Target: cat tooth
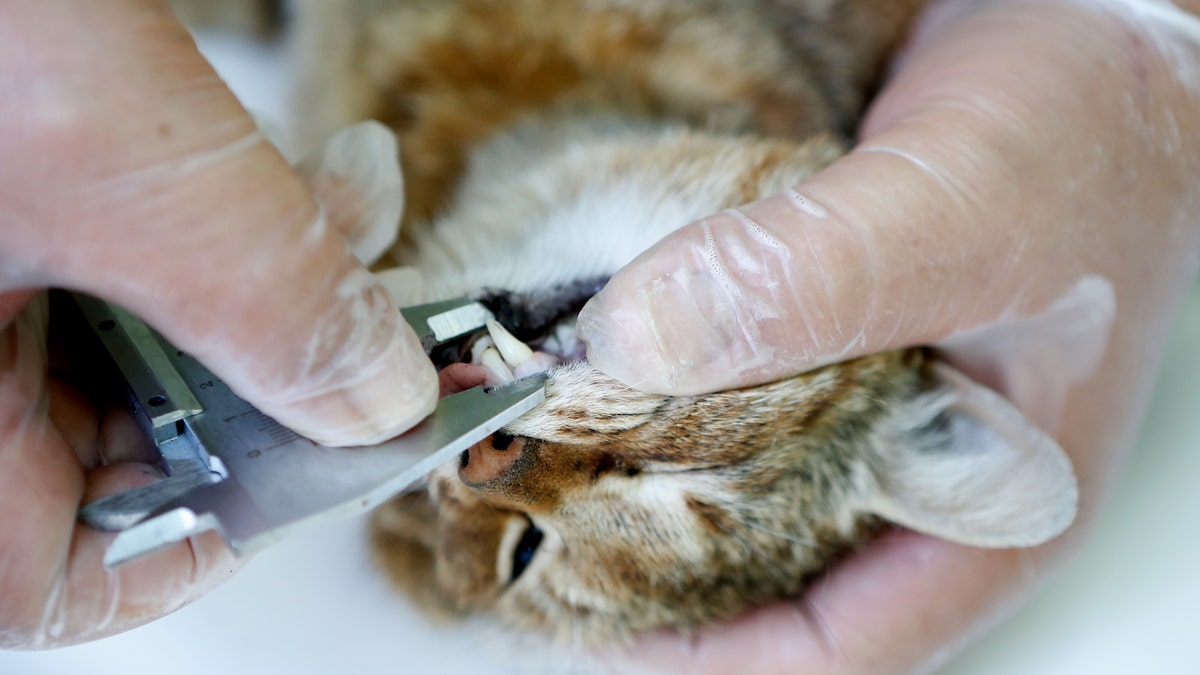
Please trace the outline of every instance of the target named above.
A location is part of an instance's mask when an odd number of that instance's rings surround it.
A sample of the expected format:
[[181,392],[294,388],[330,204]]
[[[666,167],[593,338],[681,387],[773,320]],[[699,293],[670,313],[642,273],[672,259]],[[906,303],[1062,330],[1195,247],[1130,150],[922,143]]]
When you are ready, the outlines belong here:
[[513,374],[505,362],[499,351],[494,347],[489,347],[482,352],[480,363],[491,371],[502,384],[507,384],[515,379]]
[[488,319],[486,323],[487,329],[496,347],[507,363],[513,367],[521,365],[533,357],[533,352],[531,348],[507,331],[503,326],[493,319]]
[[476,364],[482,364],[482,354],[489,348],[494,348],[494,343],[492,339],[486,335],[476,340],[471,347],[471,363]]
[[561,357],[570,360],[581,358],[584,347],[578,337],[575,319],[563,321],[556,325],[554,332],[554,338],[559,350],[557,354]]
[[515,378],[523,378],[552,368],[559,364],[559,359],[552,354],[544,351],[536,351],[530,360],[518,366],[513,366],[512,371]]

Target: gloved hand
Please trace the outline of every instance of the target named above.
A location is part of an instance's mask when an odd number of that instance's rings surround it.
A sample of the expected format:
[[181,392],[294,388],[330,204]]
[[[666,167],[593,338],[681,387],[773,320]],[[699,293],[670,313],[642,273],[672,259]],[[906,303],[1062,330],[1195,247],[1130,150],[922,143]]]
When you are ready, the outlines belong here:
[[1032,590],[1071,551],[1075,551],[1135,436],[1157,368],[1163,342],[1200,262],[1200,22],[1167,2],[1011,2],[939,2],[926,13],[890,81],[870,110],[854,152],[787,194],[704,219],[671,235],[619,273],[585,309],[578,322],[593,365],[631,385],[656,392],[688,394],[764,382],[851,357],[908,345],[941,344],[959,367],[1008,396],[1033,422],[1055,435],[1072,459],[1080,482],[1080,517],[1068,534],[1035,550],[978,550],[901,532],[847,561],[811,589],[799,606],[782,604],[705,632],[695,641],[664,637],[647,640],[638,656],[681,672],[890,673],[933,667]]
[[309,188],[262,137],[161,0],[13,0],[0,6],[0,346],[0,647],[49,647],[100,637],[143,623],[184,605],[232,572],[235,566],[216,535],[207,534],[110,573],[101,567],[102,553],[113,536],[75,525],[79,504],[153,480],[154,468],[137,463],[137,434],[118,416],[104,416],[47,366],[45,286],[79,289],[116,302],[139,315],[222,377],[234,390],[288,426],[325,444],[374,443],[408,429],[432,410],[437,396],[436,372],[383,289],[352,255],[339,229],[360,238],[362,217],[397,218],[375,208],[386,199],[346,205],[345,198],[368,198],[328,172],[309,171],[316,190],[325,194],[328,209],[319,208]]

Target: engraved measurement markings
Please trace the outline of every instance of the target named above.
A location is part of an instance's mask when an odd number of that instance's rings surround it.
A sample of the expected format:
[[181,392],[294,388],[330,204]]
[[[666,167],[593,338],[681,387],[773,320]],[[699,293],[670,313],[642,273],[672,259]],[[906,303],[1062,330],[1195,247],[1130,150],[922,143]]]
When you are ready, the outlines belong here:
[[267,436],[271,441],[271,445],[252,450],[247,453],[248,458],[258,457],[263,453],[282,446],[289,445],[301,437],[272,418],[257,410],[252,409],[222,419],[224,423],[242,422],[249,421],[253,426],[254,431]]

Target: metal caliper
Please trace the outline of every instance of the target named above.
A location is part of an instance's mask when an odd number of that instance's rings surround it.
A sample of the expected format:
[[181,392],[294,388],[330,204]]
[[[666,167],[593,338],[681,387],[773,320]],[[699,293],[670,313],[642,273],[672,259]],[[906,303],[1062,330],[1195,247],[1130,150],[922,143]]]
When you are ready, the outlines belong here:
[[[435,412],[415,428],[392,440],[370,447],[334,448],[321,445],[295,434],[236,395],[197,360],[180,351],[135,316],[112,304],[77,293],[70,296],[116,368],[130,410],[157,450],[166,477],[150,485],[97,500],[80,508],[79,519],[90,526],[119,532],[104,557],[105,567],[118,566],[210,529],[216,531],[236,554],[257,551],[285,537],[293,528],[365,512],[412,485],[444,461],[475,444],[541,402],[545,396],[545,374],[534,375],[493,390],[478,387],[439,399]],[[406,320],[415,329],[427,352],[482,328],[492,312],[478,302],[460,299],[401,309]]]

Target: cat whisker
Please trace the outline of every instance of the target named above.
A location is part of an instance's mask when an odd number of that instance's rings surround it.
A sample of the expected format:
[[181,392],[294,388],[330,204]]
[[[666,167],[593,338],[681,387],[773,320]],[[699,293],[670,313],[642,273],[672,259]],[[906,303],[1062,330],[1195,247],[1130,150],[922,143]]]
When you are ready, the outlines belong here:
[[739,532],[728,532],[732,537],[742,543],[746,550],[774,569],[781,579],[789,575],[789,571],[772,555],[758,547],[750,540],[744,537]]
[[732,520],[748,528],[804,547],[808,549],[817,549],[817,543],[809,539],[801,538],[797,535],[790,533],[782,532],[768,528],[740,517],[737,510],[731,507],[737,506],[738,502],[732,500],[717,505],[719,505],[726,508],[725,515]]
[[[772,531],[752,523],[742,518],[738,517],[736,508],[729,508],[737,503],[731,500],[718,505],[725,507],[724,515],[731,520],[751,530],[762,532],[808,549],[814,549],[816,544],[801,540],[786,534]],[[734,529],[724,529],[725,533],[740,542],[748,552],[773,566],[783,577],[788,574],[787,570],[777,562],[776,557],[758,547],[750,540]]]
[[[777,531],[759,525],[739,516],[736,508],[729,508],[737,505],[731,500],[719,505],[726,507],[725,516],[749,529],[773,536],[800,546],[808,550],[819,550],[816,542],[803,539],[796,535]],[[798,600],[803,603],[803,608],[797,608],[805,619],[813,626],[819,627],[818,633],[826,647],[831,650],[835,648],[845,654],[839,641],[824,618],[813,604],[802,596]],[[783,576],[789,572],[772,556],[757,546],[750,540],[735,531],[726,531],[729,535],[738,541],[751,553],[772,566]]]
[[747,527],[771,536],[779,538],[812,550],[818,549],[816,543],[810,540],[803,539],[793,534],[781,532],[763,527],[763,526],[744,521],[739,519],[738,521]]
[[638,388],[650,378],[646,378],[631,384],[624,384],[621,391],[625,392],[632,391],[636,391],[640,393],[642,391]]
[[571,610],[572,637],[571,644],[572,648],[571,653],[574,660],[582,649],[584,638],[583,623],[580,617],[579,610],[572,605]]
[[694,473],[710,473],[727,467],[725,465],[713,464],[702,464],[698,465],[674,466],[665,465],[655,466],[653,470],[645,472],[647,476],[662,475],[670,475]]
[[[581,612],[577,606],[571,606],[570,620],[571,626],[571,642],[566,656],[570,667],[565,672],[591,672],[592,660],[587,649],[588,641],[585,636],[587,631],[584,621],[580,618]],[[561,663],[555,665],[561,668]]]
[[818,637],[824,649],[828,652],[838,652],[845,663],[851,663],[849,656],[831,626],[817,607],[805,594],[798,597],[792,607],[794,615],[804,628],[812,630]]

